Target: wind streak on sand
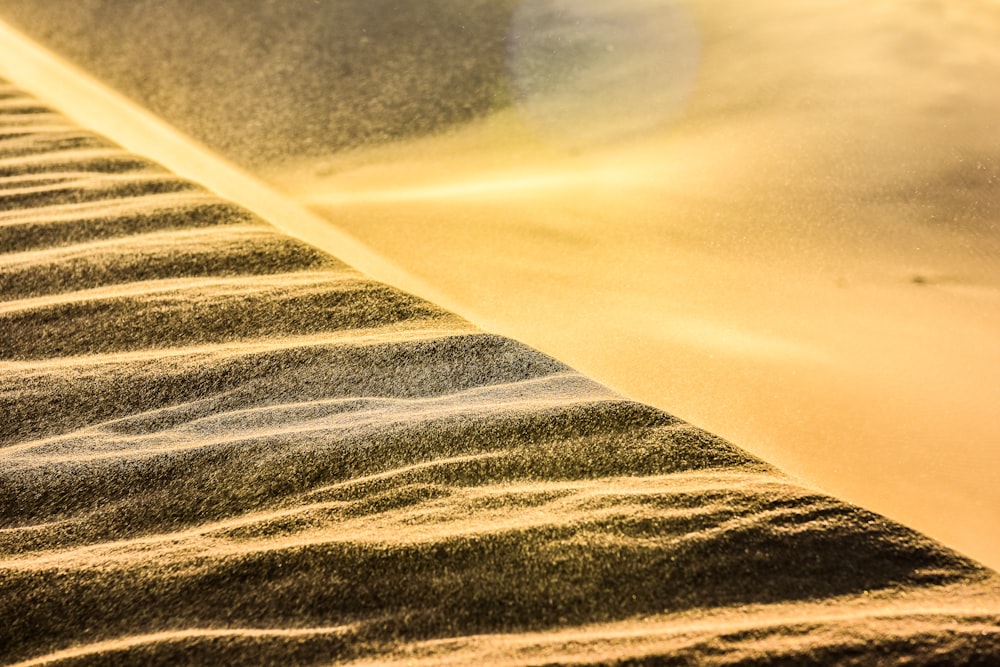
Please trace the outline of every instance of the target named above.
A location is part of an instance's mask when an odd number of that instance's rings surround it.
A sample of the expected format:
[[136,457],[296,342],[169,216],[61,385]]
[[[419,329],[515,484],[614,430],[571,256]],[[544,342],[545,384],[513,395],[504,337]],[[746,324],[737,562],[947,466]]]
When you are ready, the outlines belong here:
[[847,659],[874,665],[889,655],[917,663],[1000,660],[1000,587],[995,574],[898,524],[798,485],[756,458],[659,410],[629,401],[531,348],[481,331],[435,305],[368,279],[314,248],[279,233],[253,214],[67,123],[8,85],[0,85],[0,588],[0,662],[26,664],[304,664],[379,661],[510,664],[693,661],[724,663]]

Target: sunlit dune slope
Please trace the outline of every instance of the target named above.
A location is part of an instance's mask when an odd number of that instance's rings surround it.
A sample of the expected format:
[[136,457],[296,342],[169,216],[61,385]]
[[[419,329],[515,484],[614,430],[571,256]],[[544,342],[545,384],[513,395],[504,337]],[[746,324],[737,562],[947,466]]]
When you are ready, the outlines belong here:
[[851,658],[860,664],[877,663],[888,653],[922,662],[1000,659],[1000,595],[995,574],[904,527],[801,486],[740,449],[655,409],[622,398],[553,359],[508,339],[484,333],[431,304],[371,280],[142,158],[130,155],[3,86],[0,90],[0,624],[0,661],[19,664],[308,664],[375,660],[515,664],[709,659],[718,662]]
[[[553,68],[578,66],[581,88],[604,82],[604,93],[584,98],[555,122],[537,123],[530,100],[445,134],[329,156],[269,176],[277,186],[439,289],[454,309],[477,322],[557,356],[607,385],[713,431],[827,491],[898,519],[996,568],[1000,562],[1000,238],[1000,4],[989,0],[801,3],[795,0],[650,2],[527,1],[525,7],[592,7],[584,16],[604,29],[586,31],[564,16],[559,39],[548,40]],[[629,76],[612,77],[624,46],[612,30],[628,13],[601,22],[608,8],[663,5],[688,8],[700,35],[701,57],[689,98],[668,122],[657,122],[655,99],[624,115],[640,131],[616,143],[583,143],[574,153],[563,146],[568,131],[606,98],[636,92]],[[574,37],[598,49],[605,40],[615,46],[614,56],[590,62],[576,55]],[[646,62],[670,72],[681,67],[651,47]]]
[[[0,0],[0,15],[9,23],[207,146],[255,173],[328,220],[324,233],[338,233],[338,255],[368,273],[430,299],[483,326],[551,354],[633,398],[656,405],[724,437],[835,495],[886,514],[994,567],[1000,567],[1000,382],[1000,5],[994,0],[847,0],[803,3],[799,0],[373,0],[194,3],[184,0]],[[397,276],[377,271],[341,242],[348,233],[391,261]],[[121,107],[94,105],[88,114],[111,132],[125,125]],[[27,61],[8,31],[1,57],[13,77]],[[178,145],[152,141],[151,155],[164,162]],[[321,243],[323,224],[297,227],[310,242]],[[281,226],[292,216],[264,214]]]

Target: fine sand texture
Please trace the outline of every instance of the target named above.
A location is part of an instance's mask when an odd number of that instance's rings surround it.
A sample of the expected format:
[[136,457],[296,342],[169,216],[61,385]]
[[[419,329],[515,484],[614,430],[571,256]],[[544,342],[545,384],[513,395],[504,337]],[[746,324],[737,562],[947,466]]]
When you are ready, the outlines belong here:
[[[326,229],[355,237],[411,278],[381,273],[341,246],[333,253],[361,270],[454,311],[470,321],[561,359],[602,384],[699,425],[833,495],[882,513],[1000,570],[1000,70],[1000,3],[995,0],[472,0],[226,0],[0,0],[0,19],[329,221]],[[124,125],[112,109],[82,123],[220,192],[219,185],[166,157],[183,140],[137,147],[117,130]],[[5,33],[0,58],[11,77],[25,69]],[[17,78],[19,85],[45,95],[52,86]],[[77,100],[52,100],[57,107],[79,114]],[[264,215],[281,226],[290,216]]]
[[770,664],[847,661],[853,664],[993,664],[1000,659],[1000,587],[996,574],[905,527],[802,486],[746,452],[659,410],[625,399],[538,351],[482,331],[434,305],[367,278],[325,254],[279,233],[259,218],[74,125],[6,84],[0,84],[0,618],[0,662],[19,665],[136,664]]

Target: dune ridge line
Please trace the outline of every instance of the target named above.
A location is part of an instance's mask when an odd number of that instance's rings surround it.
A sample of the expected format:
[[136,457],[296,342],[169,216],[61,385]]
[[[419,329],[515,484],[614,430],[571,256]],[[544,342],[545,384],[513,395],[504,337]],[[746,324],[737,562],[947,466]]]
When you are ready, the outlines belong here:
[[[64,152],[50,123],[38,132],[40,155],[51,149],[59,159],[16,161],[36,132],[23,116],[54,115],[12,87],[0,87],[0,155],[13,173],[0,172],[0,203],[15,197],[0,235],[0,581],[0,661],[7,663],[319,664],[408,661],[448,664],[476,659],[519,664],[560,661],[650,664],[669,659],[731,663],[848,659],[878,665],[887,654],[922,663],[1000,658],[1000,584],[995,573],[901,525],[802,486],[751,454],[666,413],[623,397],[525,345],[479,329],[439,306],[365,276],[190,182],[165,195],[161,165],[115,148],[101,154]],[[25,189],[29,170],[38,183],[62,182],[66,190]],[[115,183],[93,184],[111,172]]]

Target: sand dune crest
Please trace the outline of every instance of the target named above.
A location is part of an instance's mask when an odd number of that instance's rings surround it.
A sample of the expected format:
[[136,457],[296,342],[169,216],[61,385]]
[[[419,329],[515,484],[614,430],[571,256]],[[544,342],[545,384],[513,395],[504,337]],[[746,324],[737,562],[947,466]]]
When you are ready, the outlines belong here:
[[[533,349],[478,330],[441,308],[366,278],[336,260],[273,230],[261,219],[118,149],[79,130],[62,133],[52,113],[0,86],[0,167],[0,268],[0,618],[0,660],[10,664],[318,664],[364,662],[550,664],[554,662],[656,664],[664,661],[753,662],[850,659],[876,665],[887,653],[921,663],[1000,658],[1000,601],[996,574],[902,526],[799,485],[755,457],[674,417],[616,394]],[[33,129],[24,117],[45,117]]]

